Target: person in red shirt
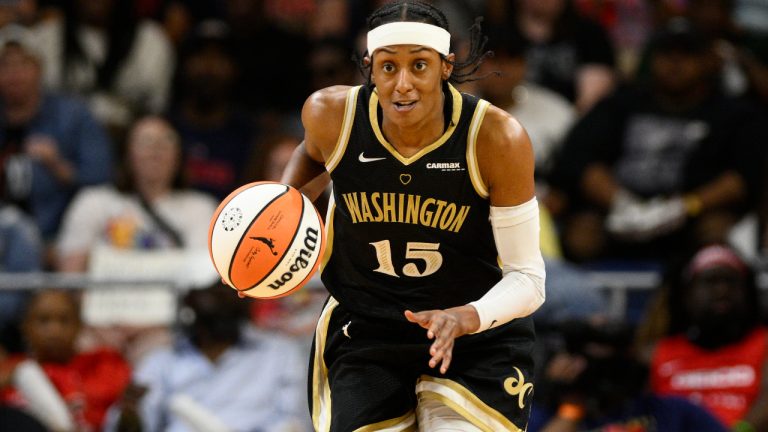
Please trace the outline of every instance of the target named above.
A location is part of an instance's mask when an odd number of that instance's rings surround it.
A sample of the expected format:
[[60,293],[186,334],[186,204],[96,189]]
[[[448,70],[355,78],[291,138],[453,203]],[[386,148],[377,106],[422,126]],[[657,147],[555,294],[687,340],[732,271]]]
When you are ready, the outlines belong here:
[[35,360],[55,388],[69,411],[78,431],[86,432],[100,430],[107,408],[118,400],[130,379],[131,367],[118,352],[105,349],[82,352],[76,351],[76,342],[80,329],[80,311],[78,302],[72,293],[55,290],[47,290],[36,294],[30,301],[22,325],[23,336],[27,349],[26,354],[12,356],[0,363],[0,403],[31,410],[29,396],[12,385],[14,371],[18,365],[27,360]]
[[767,378],[768,331],[760,322],[760,303],[753,270],[732,248],[722,245],[711,245],[701,249],[690,259],[682,272],[678,283],[670,286],[669,302],[670,332],[656,345],[651,362],[651,383],[653,391],[660,394],[684,396],[705,407],[725,424],[738,430],[768,430],[768,383]]

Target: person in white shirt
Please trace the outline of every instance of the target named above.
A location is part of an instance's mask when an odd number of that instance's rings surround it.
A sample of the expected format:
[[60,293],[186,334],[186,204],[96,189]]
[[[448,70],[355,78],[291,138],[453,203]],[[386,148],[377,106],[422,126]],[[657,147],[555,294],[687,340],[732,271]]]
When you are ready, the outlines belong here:
[[[311,430],[306,404],[305,385],[306,364],[300,342],[264,332],[255,327],[247,325],[249,304],[225,293],[225,287],[217,284],[206,289],[189,291],[180,305],[179,319],[182,332],[174,347],[155,350],[139,363],[133,375],[133,384],[121,403],[112,408],[105,431],[132,430],[182,432],[259,431],[270,432],[286,431],[303,432]],[[141,425],[141,429],[130,429],[129,425]]]
[[86,271],[88,264],[88,257],[94,246],[107,245],[116,248],[148,250],[162,248],[205,248],[208,226],[217,204],[213,198],[203,193],[184,188],[182,183],[180,143],[177,134],[165,120],[158,117],[147,117],[136,122],[130,133],[126,150],[125,166],[121,177],[115,185],[90,187],[80,191],[67,211],[57,244],[57,268],[61,271]]

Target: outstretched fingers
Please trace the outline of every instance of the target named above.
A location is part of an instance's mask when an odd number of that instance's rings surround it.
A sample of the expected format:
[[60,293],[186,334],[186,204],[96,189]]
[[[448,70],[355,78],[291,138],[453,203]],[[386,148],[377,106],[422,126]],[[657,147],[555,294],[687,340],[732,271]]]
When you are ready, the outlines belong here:
[[456,320],[449,314],[444,311],[438,310],[436,311],[424,311],[416,313],[409,311],[405,312],[406,319],[411,322],[418,324],[423,328],[427,329],[427,337],[434,340],[429,351],[431,357],[428,364],[432,369],[440,365],[440,372],[444,374],[447,372],[452,360],[452,352],[455,339],[458,335],[457,332],[458,326]]

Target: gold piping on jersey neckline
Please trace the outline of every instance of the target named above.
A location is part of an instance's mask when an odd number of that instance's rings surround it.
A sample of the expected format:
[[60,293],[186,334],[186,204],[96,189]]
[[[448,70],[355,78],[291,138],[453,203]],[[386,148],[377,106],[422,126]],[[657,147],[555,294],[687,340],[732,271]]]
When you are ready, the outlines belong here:
[[381,131],[378,119],[377,111],[379,98],[375,88],[370,97],[368,112],[371,126],[375,135],[384,148],[403,164],[407,166],[416,161],[426,154],[439,147],[449,139],[456,128],[458,124],[462,108],[462,96],[452,85],[448,84],[453,100],[451,120],[449,126],[440,138],[436,141],[426,146],[410,157],[406,157],[400,154],[386,139]]

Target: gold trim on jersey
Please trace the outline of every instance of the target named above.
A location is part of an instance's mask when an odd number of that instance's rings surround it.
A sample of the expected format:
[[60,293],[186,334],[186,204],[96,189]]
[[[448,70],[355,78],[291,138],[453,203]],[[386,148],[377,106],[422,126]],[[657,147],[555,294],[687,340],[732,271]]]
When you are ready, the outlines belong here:
[[384,148],[388,150],[392,155],[404,165],[409,165],[419,159],[426,154],[439,147],[450,138],[458,124],[462,108],[462,96],[453,86],[448,84],[453,99],[453,103],[451,121],[448,127],[442,136],[435,142],[423,148],[411,157],[405,157],[398,152],[386,139],[381,131],[377,113],[379,99],[376,91],[372,92],[369,103],[369,119],[374,133],[377,138]]
[[456,382],[451,380],[424,375],[422,375],[417,383],[416,391],[421,397],[435,399],[445,404],[483,431],[492,432],[500,431],[523,432],[525,431],[518,427],[500,413],[486,404],[469,390]]
[[355,117],[357,96],[362,86],[357,86],[352,88],[348,91],[345,103],[345,109],[343,118],[341,131],[336,144],[326,164],[326,170],[330,173],[335,169],[345,152]]
[[333,192],[331,192],[326,213],[325,225],[326,241],[326,246],[323,257],[322,256],[319,271],[321,275],[332,255],[334,235],[333,224],[335,213],[335,200]]
[[490,103],[484,100],[480,100],[477,105],[471,121],[467,138],[467,153],[466,157],[468,166],[468,170],[472,184],[475,190],[482,198],[489,198],[489,191],[482,178],[480,171],[479,165],[477,160],[476,147],[477,136]]
[[406,432],[417,431],[416,418],[414,411],[410,411],[403,416],[396,418],[387,420],[373,424],[367,425],[357,429],[353,432]]
[[332,297],[330,297],[321,314],[318,321],[315,332],[315,346],[312,373],[313,398],[312,411],[312,421],[315,431],[320,432],[326,432],[330,430],[331,422],[331,401],[330,386],[328,380],[328,371],[324,361],[324,354],[330,318],[334,309],[338,306],[338,302]]

